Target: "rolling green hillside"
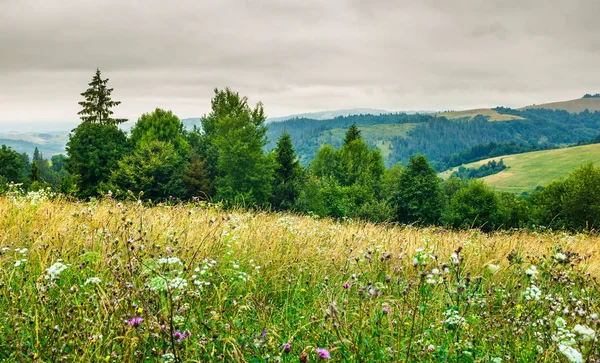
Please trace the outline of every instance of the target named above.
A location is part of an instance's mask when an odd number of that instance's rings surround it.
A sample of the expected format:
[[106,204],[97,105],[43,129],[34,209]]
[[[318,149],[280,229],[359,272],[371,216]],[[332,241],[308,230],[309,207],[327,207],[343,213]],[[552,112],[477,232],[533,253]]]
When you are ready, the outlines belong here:
[[[497,190],[518,193],[533,191],[538,186],[544,186],[554,180],[566,177],[571,171],[588,162],[593,162],[596,166],[600,165],[600,144],[587,145],[560,149],[540,151],[497,157],[463,165],[468,168],[475,168],[492,160],[498,161],[502,159],[507,168],[499,173],[482,178],[487,184],[494,186]],[[443,178],[447,178],[457,167],[440,174]]]

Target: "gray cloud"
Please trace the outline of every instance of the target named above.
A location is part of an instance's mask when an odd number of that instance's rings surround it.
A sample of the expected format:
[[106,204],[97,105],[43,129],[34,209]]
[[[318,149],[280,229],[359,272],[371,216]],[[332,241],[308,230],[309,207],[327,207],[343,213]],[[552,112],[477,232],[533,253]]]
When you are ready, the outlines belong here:
[[108,0],[0,0],[0,127],[10,126],[15,121],[76,120],[77,102],[97,66],[111,79],[115,98],[123,102],[116,113],[134,119],[158,106],[171,109],[182,117],[198,116],[208,111],[213,87],[230,86],[249,97],[252,102],[262,100],[270,116],[339,108],[370,107],[393,110],[412,109],[452,109],[502,105],[517,106],[578,97],[584,93],[600,91],[600,73],[595,70],[600,58],[600,23],[595,18],[600,11],[600,3],[595,0],[445,0],[404,1],[384,0],[269,0],[247,1],[222,0],[138,1]]

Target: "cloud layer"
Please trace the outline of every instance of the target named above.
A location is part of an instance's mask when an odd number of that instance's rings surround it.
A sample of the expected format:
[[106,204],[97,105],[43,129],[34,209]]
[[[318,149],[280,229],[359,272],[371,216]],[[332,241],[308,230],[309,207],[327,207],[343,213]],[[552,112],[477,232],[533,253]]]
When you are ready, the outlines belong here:
[[229,0],[130,1],[114,0],[0,0],[0,127],[23,121],[76,121],[80,96],[98,66],[115,89],[114,98],[123,101],[116,114],[134,119],[156,107],[168,108],[183,117],[199,116],[208,111],[213,88],[229,86],[248,96],[252,102],[263,101],[270,116],[329,109],[367,107],[395,110],[429,109],[440,110],[502,105],[517,106],[578,97],[585,92],[600,92],[600,41],[599,2],[595,0],[444,0],[405,1],[383,0],[261,0],[257,1]]

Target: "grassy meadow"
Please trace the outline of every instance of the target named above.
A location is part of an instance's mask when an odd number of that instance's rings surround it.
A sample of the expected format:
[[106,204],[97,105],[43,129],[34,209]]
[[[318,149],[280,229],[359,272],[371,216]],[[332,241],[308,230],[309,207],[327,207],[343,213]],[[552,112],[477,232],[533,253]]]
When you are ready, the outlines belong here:
[[376,362],[568,362],[599,361],[600,353],[595,332],[599,326],[600,293],[596,280],[600,273],[600,256],[597,235],[515,231],[487,235],[480,232],[380,225],[351,221],[336,222],[286,214],[224,210],[218,207],[198,204],[146,206],[139,203],[105,200],[85,203],[60,199],[50,200],[42,193],[0,197],[0,361],[71,362]]
[[[485,183],[494,187],[499,191],[504,191],[516,193],[531,192],[538,186],[544,186],[555,180],[567,177],[570,172],[584,164],[592,161],[596,167],[600,161],[600,143],[581,146],[558,149],[538,151],[491,158],[463,165],[467,168],[476,168],[493,160],[499,161],[502,159],[507,168],[499,173],[482,178]],[[449,177],[458,168],[454,168],[441,174],[445,178]]]

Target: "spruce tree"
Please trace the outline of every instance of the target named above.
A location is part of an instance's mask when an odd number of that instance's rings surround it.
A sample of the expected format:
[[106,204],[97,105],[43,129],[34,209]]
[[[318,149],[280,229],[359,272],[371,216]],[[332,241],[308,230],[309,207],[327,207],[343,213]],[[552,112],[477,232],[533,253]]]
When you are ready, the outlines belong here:
[[38,163],[34,160],[31,164],[31,166],[29,178],[31,183],[41,182],[41,172],[38,166]]
[[91,82],[88,89],[81,94],[85,99],[85,101],[78,102],[82,109],[78,114],[83,122],[103,124],[104,125],[115,125],[128,121],[125,119],[115,119],[111,117],[113,113],[112,108],[119,105],[122,102],[111,100],[111,94],[114,88],[108,88],[107,85],[109,78],[102,79],[100,70],[98,68]]
[[292,208],[299,193],[299,179],[302,173],[302,168],[296,156],[292,143],[291,135],[287,133],[283,133],[279,139],[275,151],[275,165],[273,187],[273,193],[271,202],[275,208],[282,209],[288,209]]
[[361,139],[361,132],[356,125],[356,123],[353,123],[349,128],[346,134],[345,139],[344,145],[349,145],[352,141],[356,140]]

